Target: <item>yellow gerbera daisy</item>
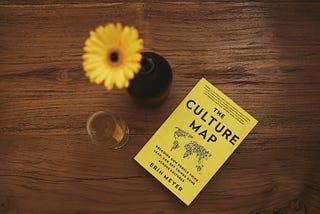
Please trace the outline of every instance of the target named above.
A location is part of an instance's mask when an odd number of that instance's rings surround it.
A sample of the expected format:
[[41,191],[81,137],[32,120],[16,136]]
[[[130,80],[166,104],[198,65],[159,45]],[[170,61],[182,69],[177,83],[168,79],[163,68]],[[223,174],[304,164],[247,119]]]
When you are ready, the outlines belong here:
[[119,88],[129,87],[129,82],[139,70],[141,66],[140,62],[142,58],[141,52],[143,48],[143,40],[138,38],[138,31],[133,27],[125,26],[124,28],[120,23],[114,24],[111,23],[104,26],[97,27],[95,31],[91,31],[89,37],[85,42],[83,58],[83,67],[86,73],[86,75],[91,81],[97,84],[104,82],[105,87],[109,90],[113,88],[114,84]]

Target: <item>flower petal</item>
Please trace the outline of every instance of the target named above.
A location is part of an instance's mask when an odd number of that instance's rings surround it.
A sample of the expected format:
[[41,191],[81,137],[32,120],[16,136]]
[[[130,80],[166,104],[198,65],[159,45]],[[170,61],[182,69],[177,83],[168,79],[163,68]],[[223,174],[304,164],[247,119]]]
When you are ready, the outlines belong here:
[[142,55],[138,53],[137,53],[130,55],[125,58],[126,62],[140,62],[142,58]]
[[113,75],[111,74],[107,76],[104,82],[104,85],[107,90],[111,90],[112,89],[114,84]]
[[[104,47],[99,47],[94,44],[91,44],[93,43],[87,45],[83,48],[85,52],[90,53],[101,55],[104,55],[106,52],[106,47],[102,48]],[[88,43],[90,43],[89,41]]]
[[143,48],[143,41],[144,40],[140,39],[138,40],[137,40],[133,42],[129,45],[125,47],[125,52],[129,55],[133,54],[134,53],[141,52]]
[[118,88],[123,88],[125,84],[125,78],[123,72],[119,71],[121,72],[116,72],[114,73],[115,83]]
[[129,79],[133,79],[134,75],[134,74],[133,70],[128,67],[127,67],[123,69],[123,72],[126,78]]

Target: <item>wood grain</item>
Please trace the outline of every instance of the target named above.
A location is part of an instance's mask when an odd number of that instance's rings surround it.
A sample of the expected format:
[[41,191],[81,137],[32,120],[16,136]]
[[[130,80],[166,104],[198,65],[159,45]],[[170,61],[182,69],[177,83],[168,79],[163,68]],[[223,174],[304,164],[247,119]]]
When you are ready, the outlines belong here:
[[[198,1],[168,2],[139,1],[134,3],[97,1],[90,3],[83,1],[16,1],[0,2],[1,41],[0,58],[0,213],[113,213],[117,212],[172,213],[320,213],[320,150],[319,146],[320,114],[320,4],[316,2],[283,1],[270,3],[266,1],[248,2],[202,2]],[[204,76],[211,82],[260,121],[258,125],[198,196],[188,208],[138,165],[132,158],[140,149],[198,80]],[[82,47],[89,31],[108,22],[119,22],[137,27],[144,41],[146,51],[154,51],[164,56],[170,63],[174,71],[174,78],[171,93],[167,100],[161,107],[149,109],[137,106],[124,90],[105,91],[103,86],[91,85],[84,75],[81,66]],[[106,148],[91,144],[85,129],[85,123],[90,114],[105,108],[115,111],[127,120],[131,132],[129,145],[118,151],[111,151]]]

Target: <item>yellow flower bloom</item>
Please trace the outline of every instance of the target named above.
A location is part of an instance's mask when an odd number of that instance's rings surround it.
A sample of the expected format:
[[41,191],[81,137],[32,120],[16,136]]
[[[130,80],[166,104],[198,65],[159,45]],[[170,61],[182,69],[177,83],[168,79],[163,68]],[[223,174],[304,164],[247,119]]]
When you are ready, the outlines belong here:
[[91,81],[97,84],[104,82],[104,86],[109,90],[113,88],[114,84],[119,88],[129,87],[129,82],[139,70],[141,66],[140,62],[142,58],[141,52],[143,48],[143,40],[138,38],[138,31],[133,27],[126,26],[124,27],[119,23],[115,24],[109,24],[97,27],[95,31],[90,31],[90,37],[85,42],[83,58],[83,67],[86,73],[86,75]]

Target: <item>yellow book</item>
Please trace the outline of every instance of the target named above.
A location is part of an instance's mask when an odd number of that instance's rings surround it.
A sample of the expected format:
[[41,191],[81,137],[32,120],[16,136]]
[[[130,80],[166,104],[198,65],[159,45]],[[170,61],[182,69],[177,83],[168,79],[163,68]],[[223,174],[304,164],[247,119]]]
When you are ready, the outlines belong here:
[[239,106],[210,83],[206,79],[202,78],[155,133],[134,158],[142,166],[172,192],[186,204],[189,205],[228,158],[235,150],[254,127],[258,121],[251,116]]

